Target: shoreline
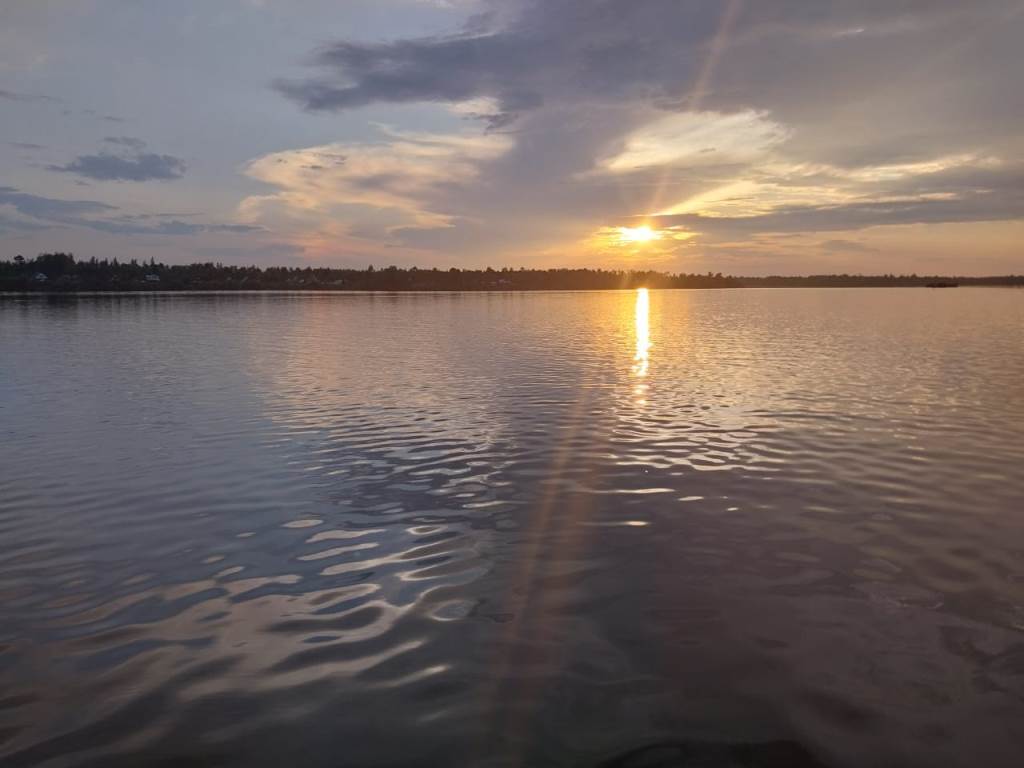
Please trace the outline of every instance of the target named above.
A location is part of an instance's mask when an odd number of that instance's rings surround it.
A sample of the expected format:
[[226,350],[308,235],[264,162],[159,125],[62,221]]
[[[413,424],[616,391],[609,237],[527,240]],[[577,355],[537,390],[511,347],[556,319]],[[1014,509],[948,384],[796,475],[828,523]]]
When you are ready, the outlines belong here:
[[[139,296],[229,295],[420,295],[447,294],[492,294],[632,292],[640,288],[647,288],[652,291],[714,291],[827,289],[831,290],[868,289],[924,289],[939,290],[940,287],[921,284],[905,285],[896,284],[882,285],[841,285],[805,284],[801,285],[745,285],[697,287],[643,286],[596,288],[589,287],[579,288],[561,287],[539,288],[390,289],[276,288],[246,289],[218,288],[199,288],[195,289],[167,288],[92,290],[38,290],[0,291],[0,299],[38,296],[55,297]],[[940,288],[1024,288],[1024,281],[1019,282],[973,283],[946,286]]]

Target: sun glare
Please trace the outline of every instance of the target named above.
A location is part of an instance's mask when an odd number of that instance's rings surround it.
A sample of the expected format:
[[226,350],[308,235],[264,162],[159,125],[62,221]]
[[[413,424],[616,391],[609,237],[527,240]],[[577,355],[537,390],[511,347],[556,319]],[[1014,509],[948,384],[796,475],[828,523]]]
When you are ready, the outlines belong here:
[[645,243],[662,238],[662,233],[652,229],[648,226],[644,225],[635,228],[623,227],[618,228],[620,238],[622,242],[629,243]]

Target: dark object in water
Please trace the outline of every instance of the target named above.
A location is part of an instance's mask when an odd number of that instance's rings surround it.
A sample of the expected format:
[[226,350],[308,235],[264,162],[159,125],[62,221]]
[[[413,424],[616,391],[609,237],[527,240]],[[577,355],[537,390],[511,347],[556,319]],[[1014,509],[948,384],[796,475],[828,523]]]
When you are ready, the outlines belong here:
[[944,282],[936,282],[932,283],[928,283],[925,287],[934,288],[953,288],[958,287],[958,283]]
[[758,743],[738,743],[688,742],[653,744],[615,757],[602,763],[600,768],[827,768],[798,743],[789,741]]

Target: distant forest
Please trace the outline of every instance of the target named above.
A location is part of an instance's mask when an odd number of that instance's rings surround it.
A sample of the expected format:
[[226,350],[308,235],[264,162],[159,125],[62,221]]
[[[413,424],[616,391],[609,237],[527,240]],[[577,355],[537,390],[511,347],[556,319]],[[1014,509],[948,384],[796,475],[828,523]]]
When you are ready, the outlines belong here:
[[1024,286],[1024,275],[977,277],[899,275],[835,275],[736,277],[715,273],[697,274],[589,269],[433,269],[386,267],[361,270],[323,267],[246,267],[207,263],[172,265],[150,262],[99,260],[78,261],[68,253],[48,253],[29,259],[0,260],[0,292],[19,292],[252,290],[455,291],[587,290],[639,288],[840,287],[901,287],[943,284]]

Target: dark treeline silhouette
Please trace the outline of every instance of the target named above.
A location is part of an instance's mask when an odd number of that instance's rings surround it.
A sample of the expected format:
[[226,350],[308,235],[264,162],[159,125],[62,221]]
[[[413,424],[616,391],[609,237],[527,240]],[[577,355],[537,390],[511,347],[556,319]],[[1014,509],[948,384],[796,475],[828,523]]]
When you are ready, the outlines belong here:
[[99,260],[78,261],[69,253],[48,253],[29,259],[0,260],[0,291],[54,291],[58,292],[97,291],[280,290],[368,290],[392,291],[567,290],[625,289],[638,287],[663,288],[809,287],[866,287],[946,285],[1024,285],[1024,276],[966,277],[903,275],[833,275],[749,277],[724,276],[720,273],[695,274],[591,269],[504,269],[449,270],[388,267],[376,270],[372,265],[364,270],[321,267],[246,267],[207,263],[172,265],[150,262]]

